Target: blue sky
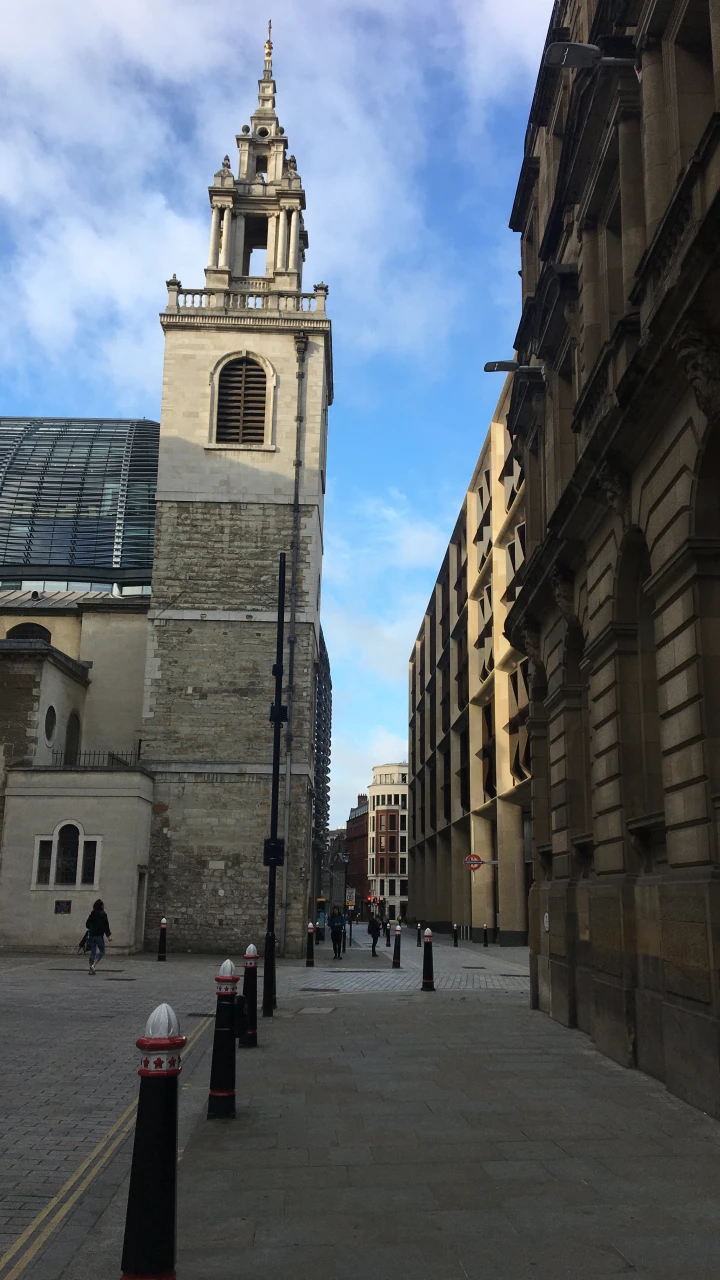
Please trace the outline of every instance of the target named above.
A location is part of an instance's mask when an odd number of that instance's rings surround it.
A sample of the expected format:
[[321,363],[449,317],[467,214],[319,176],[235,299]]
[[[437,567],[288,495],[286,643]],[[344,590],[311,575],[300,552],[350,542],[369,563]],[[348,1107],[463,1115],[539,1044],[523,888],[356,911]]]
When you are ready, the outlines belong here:
[[188,285],[202,282],[208,235],[207,185],[255,105],[267,16],[272,16],[279,112],[307,192],[310,244],[305,281],[326,280],[334,328],[335,404],[331,410],[323,618],[333,671],[334,699],[332,823],[340,825],[376,763],[406,757],[406,661],[502,382],[481,372],[484,361],[509,355],[519,315],[519,247],[507,224],[522,155],[522,138],[552,1],[438,0],[273,0],[269,13],[244,3],[225,7],[194,0],[36,0],[33,6],[0,11],[0,73],[4,83],[0,140],[0,265],[5,303],[0,320],[1,413],[159,416],[162,348],[157,316],[165,300],[164,280],[174,272]]

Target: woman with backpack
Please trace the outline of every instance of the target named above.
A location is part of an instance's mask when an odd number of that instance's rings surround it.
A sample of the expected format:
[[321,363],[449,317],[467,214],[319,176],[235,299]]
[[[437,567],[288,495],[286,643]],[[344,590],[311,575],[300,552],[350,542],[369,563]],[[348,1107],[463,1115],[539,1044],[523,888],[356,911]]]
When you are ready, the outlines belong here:
[[89,971],[90,975],[95,975],[97,965],[104,956],[105,952],[105,938],[112,941],[108,918],[105,912],[103,900],[97,899],[86,922],[90,952]]

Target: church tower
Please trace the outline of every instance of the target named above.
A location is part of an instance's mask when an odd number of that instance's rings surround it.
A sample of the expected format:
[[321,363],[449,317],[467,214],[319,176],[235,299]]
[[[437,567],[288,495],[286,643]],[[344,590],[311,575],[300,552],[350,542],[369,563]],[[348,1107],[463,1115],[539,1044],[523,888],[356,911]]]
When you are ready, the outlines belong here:
[[[285,686],[283,699],[290,711],[283,738],[279,833],[286,841],[286,866],[278,872],[278,936],[281,952],[299,955],[306,933],[313,803],[313,778],[327,416],[332,397],[331,325],[326,315],[326,285],[302,292],[303,263],[308,240],[304,224],[305,192],[276,113],[271,43],[268,39],[256,110],[237,138],[237,172],[226,155],[210,187],[210,247],[204,287],[186,288],[174,276],[168,283],[168,305],[161,318],[165,341],[155,546],[141,757],[156,777],[146,933],[153,940],[159,916],[166,915],[173,944],[178,950],[237,950],[253,940],[260,948],[265,930],[267,870],[263,865],[263,841],[269,833],[272,742],[269,708],[272,699],[279,553],[287,555]],[[255,266],[264,249],[264,269]]]

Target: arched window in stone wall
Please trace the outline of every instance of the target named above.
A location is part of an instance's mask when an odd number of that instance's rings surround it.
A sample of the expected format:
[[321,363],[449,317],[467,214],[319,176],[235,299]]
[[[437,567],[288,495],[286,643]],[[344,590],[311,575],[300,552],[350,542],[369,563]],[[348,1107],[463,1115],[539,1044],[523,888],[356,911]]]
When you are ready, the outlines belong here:
[[638,529],[628,535],[621,552],[616,582],[616,620],[620,627],[619,681],[617,690],[620,726],[620,771],[622,780],[624,816],[627,827],[653,861],[664,857],[664,797],[658,702],[658,683],[653,612],[654,603],[644,586],[650,575],[650,557],[645,539]]
[[249,357],[243,357],[229,361],[222,367],[218,381],[217,415],[215,439],[217,444],[241,445],[263,445],[266,441],[266,420],[267,380],[265,370],[259,362]]
[[51,633],[48,629],[41,625],[36,623],[21,623],[10,628],[7,633],[7,639],[28,640],[40,640],[50,643],[51,639]]

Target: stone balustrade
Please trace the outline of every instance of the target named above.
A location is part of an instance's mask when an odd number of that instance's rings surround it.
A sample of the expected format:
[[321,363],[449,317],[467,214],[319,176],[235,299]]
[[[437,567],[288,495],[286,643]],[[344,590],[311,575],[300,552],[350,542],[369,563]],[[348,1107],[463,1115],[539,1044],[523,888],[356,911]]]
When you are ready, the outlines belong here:
[[168,300],[167,311],[181,313],[216,310],[224,313],[256,310],[302,312],[325,314],[327,287],[323,285],[316,286],[314,293],[303,293],[299,291],[271,289],[271,280],[260,278],[247,278],[246,287],[240,290],[219,288],[184,289],[179,281],[174,278],[168,282]]

